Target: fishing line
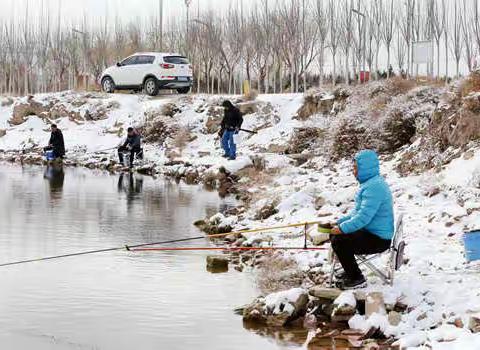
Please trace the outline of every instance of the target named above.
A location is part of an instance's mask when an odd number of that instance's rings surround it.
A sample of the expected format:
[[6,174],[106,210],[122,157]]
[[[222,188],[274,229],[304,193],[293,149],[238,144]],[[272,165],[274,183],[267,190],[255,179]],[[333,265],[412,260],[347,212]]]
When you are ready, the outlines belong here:
[[[37,262],[66,258],[71,257],[95,254],[116,251],[127,249],[125,250],[129,251],[133,249],[174,243],[178,243],[204,239],[225,237],[229,235],[233,235],[268,231],[287,228],[298,227],[304,226],[305,230],[305,244],[306,240],[307,228],[312,225],[320,223],[318,222],[306,222],[304,223],[294,224],[254,229],[207,235],[171,240],[149,243],[130,245],[125,245],[121,247],[116,247],[92,250],[80,252],[64,254],[40,258],[28,259],[12,262],[0,264],[1,267]],[[228,250],[230,247],[222,248],[211,247],[207,250]],[[184,248],[180,247],[175,249],[171,248],[170,250],[195,250],[190,248]],[[312,250],[317,248],[307,248],[306,245],[302,248],[294,248],[299,251],[301,249],[305,250],[309,249]],[[288,249],[293,250],[291,247],[285,247],[284,250]],[[278,250],[283,250],[280,248],[275,248]],[[160,247],[155,249],[160,250]],[[197,248],[196,250],[201,250]]]

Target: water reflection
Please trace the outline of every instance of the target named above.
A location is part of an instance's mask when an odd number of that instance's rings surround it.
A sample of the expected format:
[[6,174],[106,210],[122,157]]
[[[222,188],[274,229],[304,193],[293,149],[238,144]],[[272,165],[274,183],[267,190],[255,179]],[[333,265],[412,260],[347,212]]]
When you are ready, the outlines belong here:
[[65,177],[65,174],[62,165],[48,165],[44,172],[44,179],[48,180],[49,187],[50,191],[50,196],[52,200],[60,200],[62,196],[63,189]]
[[[1,290],[0,349],[70,350],[77,349],[126,350],[189,349],[207,350],[279,349],[277,344],[244,329],[241,318],[232,312],[235,307],[249,303],[258,293],[253,287],[252,276],[232,271],[222,274],[211,274],[205,271],[206,252],[138,253],[120,251],[114,252],[0,269]],[[211,212],[235,205],[234,200],[221,200],[216,193],[205,192],[200,186],[188,186],[160,179],[125,174],[120,178],[107,173],[79,168],[47,168],[0,165],[0,208],[0,262],[5,262],[138,243],[144,243],[195,236],[200,232],[191,224]],[[208,241],[192,241],[188,246],[204,246]],[[62,199],[52,201],[53,197]]]
[[270,327],[259,325],[255,323],[244,322],[243,324],[245,329],[249,330],[251,332],[261,336],[272,340],[276,343],[282,346],[287,347],[298,347],[302,346],[306,343],[308,336],[309,331],[302,327],[283,328],[281,327]]
[[123,173],[119,176],[117,188],[119,193],[126,193],[127,197],[127,207],[131,209],[132,202],[136,199],[141,197],[139,196],[143,191],[143,176],[136,177],[132,172],[127,175]]

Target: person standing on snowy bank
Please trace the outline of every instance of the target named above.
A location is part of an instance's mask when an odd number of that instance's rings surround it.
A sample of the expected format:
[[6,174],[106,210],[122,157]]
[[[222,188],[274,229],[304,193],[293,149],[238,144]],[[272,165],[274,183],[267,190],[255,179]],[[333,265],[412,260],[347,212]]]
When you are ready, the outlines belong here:
[[241,113],[239,109],[234,106],[230,101],[227,100],[221,105],[225,108],[224,117],[221,124],[221,128],[219,134],[221,138],[222,147],[224,151],[223,157],[227,158],[231,160],[236,160],[236,145],[234,141],[234,135],[239,133],[239,131],[243,122],[243,118]]
[[337,276],[339,288],[346,289],[361,288],[367,283],[356,261],[355,255],[377,254],[389,249],[394,232],[394,220],[393,199],[389,186],[380,174],[380,167],[378,155],[373,150],[362,150],[355,156],[354,167],[354,175],[360,184],[360,188],[356,195],[355,202],[355,207],[352,212],[337,221],[331,235],[331,245],[345,272]]
[[48,146],[44,148],[45,152],[50,150],[54,150],[53,151],[54,158],[63,158],[65,154],[65,148],[63,135],[60,129],[59,130],[56,124],[52,124],[51,127],[51,137],[50,137]]

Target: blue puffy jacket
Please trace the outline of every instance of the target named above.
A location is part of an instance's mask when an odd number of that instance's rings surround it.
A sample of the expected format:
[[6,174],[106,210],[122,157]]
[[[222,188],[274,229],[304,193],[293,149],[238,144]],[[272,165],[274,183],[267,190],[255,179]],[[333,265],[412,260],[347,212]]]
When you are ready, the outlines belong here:
[[384,239],[391,239],[394,232],[393,198],[390,190],[384,179],[380,174],[379,160],[376,152],[369,150],[363,150],[358,153],[355,158],[358,170],[357,180],[360,182],[360,188],[356,195],[355,202],[355,209],[346,216],[338,220],[337,223],[343,233],[348,234],[363,229]]

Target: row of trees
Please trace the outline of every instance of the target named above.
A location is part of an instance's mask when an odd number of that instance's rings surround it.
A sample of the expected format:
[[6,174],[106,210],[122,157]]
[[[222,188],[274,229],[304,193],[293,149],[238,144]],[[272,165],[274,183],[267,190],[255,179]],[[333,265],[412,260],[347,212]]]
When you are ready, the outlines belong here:
[[[435,60],[427,68],[427,73],[437,78],[459,75],[461,65],[472,69],[472,59],[480,49],[480,2],[475,0],[260,0],[246,11],[238,4],[223,11],[199,11],[183,19],[170,19],[165,26],[163,19],[154,16],[129,22],[122,21],[118,18],[106,18],[94,24],[87,16],[73,23],[64,23],[60,8],[56,14],[44,9],[37,13],[32,13],[26,7],[23,21],[16,18],[0,24],[0,93],[23,94],[71,89],[94,82],[105,67],[134,52],[160,50],[184,53],[190,58],[194,67],[196,82],[195,91],[211,93],[238,93],[246,78],[261,92],[269,93],[302,91],[313,85],[343,82],[350,83],[361,80],[361,71],[370,71],[373,79],[388,77],[395,72],[406,77],[417,76],[420,67],[414,63],[412,42],[432,40]],[[448,70],[453,65],[454,72]]]

